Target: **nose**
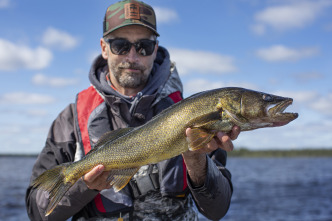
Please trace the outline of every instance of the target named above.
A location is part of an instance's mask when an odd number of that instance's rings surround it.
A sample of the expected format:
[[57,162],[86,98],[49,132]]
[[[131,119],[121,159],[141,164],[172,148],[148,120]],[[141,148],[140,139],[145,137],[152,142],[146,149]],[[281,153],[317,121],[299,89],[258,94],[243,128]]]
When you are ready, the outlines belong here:
[[128,54],[126,56],[126,60],[129,62],[137,62],[139,58],[139,57],[134,46],[132,45],[130,50]]

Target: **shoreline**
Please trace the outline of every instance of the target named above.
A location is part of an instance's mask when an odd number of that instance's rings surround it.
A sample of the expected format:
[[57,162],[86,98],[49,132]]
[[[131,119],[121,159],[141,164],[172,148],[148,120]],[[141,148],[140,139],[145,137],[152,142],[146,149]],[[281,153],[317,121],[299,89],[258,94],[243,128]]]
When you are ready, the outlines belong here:
[[231,157],[332,157],[332,148],[328,148],[310,149],[309,148],[305,149],[284,149],[280,150],[280,149],[258,150],[252,150],[245,148],[235,148],[232,152],[228,152],[228,156]]

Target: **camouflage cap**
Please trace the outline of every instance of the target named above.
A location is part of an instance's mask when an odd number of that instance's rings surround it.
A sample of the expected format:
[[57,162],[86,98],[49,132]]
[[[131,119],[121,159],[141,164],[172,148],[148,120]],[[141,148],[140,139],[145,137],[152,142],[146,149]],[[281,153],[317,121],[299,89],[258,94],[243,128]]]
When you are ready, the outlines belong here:
[[144,26],[148,28],[155,34],[159,37],[156,27],[156,18],[155,13],[152,7],[142,2],[134,0],[124,0],[111,5],[107,9],[104,19],[103,28],[103,35],[104,37],[113,31],[119,28],[130,25],[140,25]]

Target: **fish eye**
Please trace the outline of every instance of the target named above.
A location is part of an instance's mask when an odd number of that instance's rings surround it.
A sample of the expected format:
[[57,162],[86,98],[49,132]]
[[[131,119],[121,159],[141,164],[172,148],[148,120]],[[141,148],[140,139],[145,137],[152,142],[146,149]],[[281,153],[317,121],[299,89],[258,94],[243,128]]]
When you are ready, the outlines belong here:
[[266,101],[270,102],[271,101],[273,100],[272,96],[267,94],[264,94],[263,96],[263,100]]

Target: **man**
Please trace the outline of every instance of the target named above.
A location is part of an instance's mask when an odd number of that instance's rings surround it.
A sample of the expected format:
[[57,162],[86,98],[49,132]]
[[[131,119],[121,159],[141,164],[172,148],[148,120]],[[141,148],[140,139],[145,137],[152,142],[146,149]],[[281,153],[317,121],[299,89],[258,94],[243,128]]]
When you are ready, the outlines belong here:
[[[100,41],[102,54],[96,58],[90,71],[89,76],[92,86],[78,94],[75,104],[71,104],[64,110],[60,114],[53,123],[49,132],[45,146],[34,165],[31,180],[33,180],[44,171],[62,163],[75,161],[79,160],[92,149],[101,135],[108,131],[122,128],[139,126],[145,123],[164,109],[182,99],[182,85],[174,65],[170,62],[169,55],[166,49],[158,45],[155,13],[149,5],[135,0],[127,0],[111,5],[107,10],[104,20],[103,37]],[[45,211],[49,201],[47,192],[27,187],[26,202],[28,214],[31,220],[66,220],[72,216],[72,220],[116,220],[120,218],[126,220],[197,220],[197,215],[193,207],[193,200],[199,211],[209,219],[219,219],[224,216],[229,207],[232,190],[229,172],[224,168],[226,161],[225,150],[233,150],[232,139],[236,139],[240,129],[236,126],[230,134],[219,133],[205,148],[197,151],[189,151],[177,157],[151,165],[143,166],[125,188],[115,193],[106,180],[108,175],[103,165],[99,165],[83,176],[67,193],[55,209],[49,216],[45,217]],[[191,140],[191,131],[189,127],[186,132],[187,139]]]

